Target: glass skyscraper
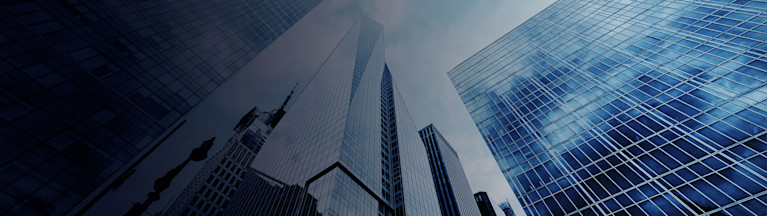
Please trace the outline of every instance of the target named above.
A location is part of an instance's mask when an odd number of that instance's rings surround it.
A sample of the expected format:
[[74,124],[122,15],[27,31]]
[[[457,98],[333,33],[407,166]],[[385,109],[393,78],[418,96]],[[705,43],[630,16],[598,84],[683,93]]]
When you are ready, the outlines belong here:
[[243,116],[234,129],[234,133],[221,150],[206,161],[204,167],[193,177],[180,194],[178,194],[162,214],[171,216],[180,215],[220,215],[224,213],[234,196],[235,192],[243,182],[250,169],[250,165],[264,143],[272,129],[268,122],[273,119],[273,114],[268,112],[261,112],[256,106],[253,109]]
[[504,215],[507,216],[513,216],[515,215],[512,208],[510,203],[508,201],[504,201],[498,205],[501,209]]
[[480,211],[473,198],[470,186],[457,153],[432,123],[418,132],[425,146],[428,155],[431,172],[435,187],[437,197],[439,201],[441,213],[444,216],[473,215],[479,215]]
[[271,196],[276,186],[294,192],[296,196],[280,196],[285,200],[315,206],[316,213],[302,207],[290,214],[354,215],[430,215],[440,211],[430,173],[426,150],[420,139],[402,98],[384,60],[383,26],[364,16],[350,29],[328,57],[269,136],[252,163],[253,176],[262,176],[254,180],[270,182],[273,187],[249,187],[244,196],[235,195],[235,202],[225,215],[250,215],[262,212],[281,212],[282,207],[263,206],[273,202],[263,199]]
[[[252,168],[247,167],[239,186],[232,196],[228,196],[231,202],[224,203],[224,211],[221,215],[231,216],[250,215],[277,215],[283,216],[293,215],[304,216],[321,215],[317,211],[317,199],[312,196],[306,189],[298,185],[289,185],[260,172]],[[193,214],[181,214],[184,215],[195,215]]]
[[168,134],[183,123],[182,117],[269,44],[318,4],[321,0],[237,0],[224,2],[200,0],[118,1],[2,1],[0,11],[0,90],[0,142],[2,146],[0,153],[0,214],[23,215],[49,214],[60,215],[89,206],[101,193],[119,185],[117,180],[141,155],[152,150]]
[[767,55],[767,1],[665,1],[655,0],[633,1],[561,0],[555,3],[451,70],[448,74],[506,178],[527,213],[534,215],[592,215],[596,214],[635,215],[695,215],[700,214],[767,215],[767,134]]

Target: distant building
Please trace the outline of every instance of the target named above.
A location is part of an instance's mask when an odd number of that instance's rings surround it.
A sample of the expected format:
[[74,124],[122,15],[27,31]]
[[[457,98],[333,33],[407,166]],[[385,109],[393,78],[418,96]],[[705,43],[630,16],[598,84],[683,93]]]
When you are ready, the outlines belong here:
[[255,107],[243,116],[234,129],[235,132],[222,149],[207,161],[204,166],[184,189],[172,202],[162,215],[218,215],[223,213],[232,199],[235,192],[245,177],[253,160],[263,145],[272,129],[267,123],[272,119],[272,113],[266,112],[261,112]]
[[513,216],[515,215],[511,206],[509,202],[507,201],[505,201],[501,203],[500,202],[499,206],[503,212],[506,216]]
[[227,216],[254,215],[296,215],[300,216],[313,215],[320,215],[317,211],[317,200],[302,187],[298,185],[289,185],[249,167],[242,180],[241,185],[231,197],[231,203],[225,210],[223,214]]
[[474,194],[475,201],[479,209],[482,216],[497,216],[493,207],[493,205],[489,197],[486,192],[479,192]]
[[456,152],[447,141],[432,124],[430,124],[418,132],[426,148],[429,160],[432,175],[435,186],[437,198],[439,199],[440,209],[443,216],[467,215],[476,215],[480,213],[475,202],[472,199],[472,195],[470,187],[461,163]]
[[385,62],[383,26],[364,16],[349,30],[324,62],[271,134],[252,163],[253,171],[248,174],[235,195],[230,208],[223,215],[351,215],[433,215],[440,211],[430,173],[426,150],[418,136],[416,128]]
[[251,176],[253,171],[250,167],[253,160],[260,150],[274,126],[278,124],[281,117],[274,117],[278,114],[282,116],[286,113],[284,109],[295,90],[293,89],[279,109],[268,112],[261,112],[258,107],[254,107],[240,119],[234,128],[234,133],[222,150],[217,153],[210,159],[185,188],[174,200],[165,211],[163,215],[220,215],[225,211],[241,183],[245,182],[246,188],[259,187],[261,182]]

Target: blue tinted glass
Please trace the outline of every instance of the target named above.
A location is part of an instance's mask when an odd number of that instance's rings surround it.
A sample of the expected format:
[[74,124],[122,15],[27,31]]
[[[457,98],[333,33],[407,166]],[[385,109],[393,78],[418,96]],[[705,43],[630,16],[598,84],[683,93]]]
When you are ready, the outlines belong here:
[[[527,136],[525,142],[542,143],[548,141],[570,151],[561,156],[569,167],[557,167],[562,171],[574,169],[560,174],[585,181],[585,186],[576,189],[595,196],[593,208],[606,214],[698,214],[711,213],[724,203],[740,206],[752,212],[759,211],[743,204],[756,198],[744,195],[763,186],[755,180],[767,177],[763,169],[732,173],[726,175],[756,175],[747,181],[722,180],[712,177],[703,184],[697,182],[714,173],[730,170],[726,165],[737,164],[750,167],[766,161],[757,153],[767,150],[759,136],[767,129],[767,114],[758,108],[766,93],[761,89],[765,83],[767,63],[762,59],[767,18],[761,5],[751,8],[749,1],[715,1],[709,2],[663,1],[615,2],[560,0],[458,66],[448,73],[459,92],[493,92],[495,87],[482,78],[488,76],[506,77],[514,88],[525,88],[519,98],[541,92],[556,93],[555,97],[542,97],[539,102],[532,97],[521,100],[507,98],[513,101],[525,101],[524,108],[509,108],[511,112],[519,112],[530,119],[516,119],[504,124],[525,127],[543,134]],[[506,62],[532,70],[503,70],[486,67],[497,62]],[[556,83],[554,76],[566,83],[554,89],[534,85],[530,83]],[[559,119],[565,115],[577,123],[576,127],[564,127]],[[631,193],[625,186],[640,185],[640,190]],[[656,176],[663,181],[646,181],[647,175]],[[615,208],[629,201],[623,197],[630,197],[631,207]],[[738,197],[722,199],[728,190]],[[566,213],[589,211],[593,209],[581,208]],[[638,24],[624,20],[638,20],[652,24]],[[481,106],[477,109],[492,110],[492,106]],[[607,192],[617,198],[601,197]],[[741,208],[731,208],[728,212],[739,212]],[[662,194],[652,199],[643,196]],[[613,154],[628,158],[614,159]],[[542,160],[549,157],[531,156]],[[740,191],[731,189],[734,184]],[[663,11],[663,16],[653,10]]]

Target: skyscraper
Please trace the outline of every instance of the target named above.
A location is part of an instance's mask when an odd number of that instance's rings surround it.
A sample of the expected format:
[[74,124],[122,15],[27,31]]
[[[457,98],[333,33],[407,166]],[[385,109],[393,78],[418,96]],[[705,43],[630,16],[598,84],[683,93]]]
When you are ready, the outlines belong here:
[[170,133],[184,123],[182,117],[269,44],[318,4],[321,0],[239,0],[222,2],[201,0],[125,1],[80,1],[6,1],[2,3],[0,29],[0,87],[2,91],[0,113],[0,141],[3,145],[0,155],[0,201],[0,213],[16,215],[50,214],[59,215],[87,207],[112,187],[118,187],[122,173],[127,173],[145,153],[150,152]]
[[462,63],[448,73],[465,105],[512,188],[527,213],[537,215],[587,214],[688,215],[720,213],[734,215],[767,215],[767,160],[766,156],[767,100],[767,43],[767,3],[760,1],[588,1],[561,0],[550,6]]
[[442,215],[479,215],[480,213],[478,208],[472,197],[471,189],[465,174],[461,163],[456,152],[448,142],[432,124],[430,124],[418,132],[426,148],[437,198],[438,198]]
[[474,194],[474,196],[475,202],[479,209],[482,216],[497,216],[493,207],[493,205],[489,197],[486,192],[481,191]]
[[221,214],[226,210],[236,191],[249,171],[250,165],[264,143],[272,129],[269,122],[272,118],[272,113],[262,112],[255,106],[253,109],[243,116],[234,129],[235,132],[222,149],[211,158],[206,161],[204,167],[200,169],[179,195],[173,201],[163,213],[165,215],[216,215]]
[[505,216],[513,216],[515,215],[512,208],[510,203],[508,202],[510,201],[505,201],[501,203],[500,202],[499,206],[503,212]]
[[222,215],[232,216],[247,215],[293,215],[308,216],[321,215],[317,211],[317,199],[313,196],[304,188],[297,184],[290,185],[273,178],[250,167],[248,167],[241,182],[241,186],[237,188],[228,205]]
[[[346,34],[313,77],[274,130],[254,160],[252,167],[262,177],[276,186],[298,185],[310,195],[291,200],[316,199],[315,208],[320,215],[428,215],[440,211],[430,175],[426,151],[420,140],[411,117],[384,61],[383,26],[364,16]],[[241,199],[246,206],[264,202],[258,194]],[[243,212],[232,212],[233,215],[253,214],[254,208],[239,208]]]

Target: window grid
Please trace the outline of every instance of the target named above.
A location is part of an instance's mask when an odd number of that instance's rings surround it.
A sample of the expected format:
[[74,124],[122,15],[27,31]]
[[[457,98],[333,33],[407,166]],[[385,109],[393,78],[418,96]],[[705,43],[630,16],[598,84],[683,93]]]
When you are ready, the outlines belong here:
[[[733,3],[683,1],[612,2],[590,1],[559,1],[459,65],[448,73],[499,165],[528,212],[543,214],[573,213],[572,205],[585,212],[594,211],[611,214],[633,213],[650,214],[697,214],[724,211],[763,214],[764,200],[755,200],[767,186],[766,172],[758,167],[764,160],[763,138],[767,119],[764,76],[766,44],[764,2],[742,1]],[[654,188],[648,196],[634,197],[632,191],[647,187]],[[638,186],[626,189],[625,178],[642,176],[643,182],[630,182]],[[686,193],[688,186],[702,194],[708,203]],[[731,170],[745,180],[722,178]],[[583,200],[590,200],[594,205],[582,205]],[[567,199],[559,198],[568,189]],[[748,197],[737,191],[747,191]]]

